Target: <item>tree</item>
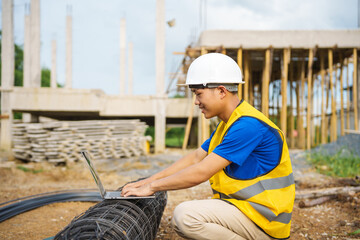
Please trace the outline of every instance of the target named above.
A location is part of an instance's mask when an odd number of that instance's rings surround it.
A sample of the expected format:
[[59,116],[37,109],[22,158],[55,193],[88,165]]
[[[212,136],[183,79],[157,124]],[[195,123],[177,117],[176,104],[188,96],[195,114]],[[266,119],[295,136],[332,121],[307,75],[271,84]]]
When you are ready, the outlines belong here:
[[[23,86],[23,82],[24,62],[24,56],[23,47],[16,44],[15,45],[15,51],[14,55],[15,61],[14,82],[14,86]],[[50,75],[51,73],[49,69],[43,67],[41,70],[41,87],[50,87]],[[14,113],[14,119],[19,119],[23,118],[21,113]],[[2,32],[0,29],[0,58],[1,60],[1,46]],[[0,59],[0,83],[1,85],[1,61]],[[59,87],[63,87],[62,85],[58,84],[56,85]]]
[[[23,47],[16,44],[15,45],[15,65],[14,82],[14,86],[23,86],[23,79],[24,61],[24,56]],[[50,77],[51,71],[47,68],[43,67],[41,71],[41,87],[50,87]],[[0,58],[1,56],[1,42],[2,32],[0,29]],[[1,60],[0,62],[0,85],[1,83]],[[58,84],[58,87],[62,87],[62,85]]]

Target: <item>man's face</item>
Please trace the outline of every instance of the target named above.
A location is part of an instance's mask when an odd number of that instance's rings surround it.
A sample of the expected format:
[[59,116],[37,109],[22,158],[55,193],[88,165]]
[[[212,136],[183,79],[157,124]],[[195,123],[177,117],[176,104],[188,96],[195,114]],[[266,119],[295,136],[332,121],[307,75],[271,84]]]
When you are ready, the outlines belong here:
[[216,89],[213,89],[205,88],[203,89],[196,89],[192,90],[196,96],[195,105],[198,105],[201,111],[207,119],[217,116],[218,112],[218,98]]

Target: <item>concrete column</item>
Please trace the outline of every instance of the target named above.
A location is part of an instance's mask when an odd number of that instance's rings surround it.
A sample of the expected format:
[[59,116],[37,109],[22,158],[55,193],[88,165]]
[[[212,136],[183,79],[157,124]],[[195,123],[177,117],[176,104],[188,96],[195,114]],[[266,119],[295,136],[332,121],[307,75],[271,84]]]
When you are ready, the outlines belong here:
[[51,76],[50,87],[53,88],[57,88],[57,78],[56,61],[56,49],[57,47],[56,40],[52,40],[52,59],[51,72]]
[[40,0],[31,0],[31,8],[30,23],[31,27],[30,28],[31,33],[29,34],[31,35],[30,42],[31,47],[30,48],[30,59],[31,57],[30,64],[30,86],[33,87],[41,87],[41,77],[40,54]]
[[125,68],[126,62],[126,19],[122,18],[120,21],[120,92],[119,90],[120,95],[125,95],[126,91],[125,90],[126,72]]
[[13,0],[2,0],[2,44],[1,49],[2,53],[1,56],[2,68],[1,77],[2,81],[1,92],[1,113],[2,117],[1,122],[0,145],[1,151],[5,152],[8,157],[11,153],[11,128],[13,116],[11,107],[10,96],[12,87],[14,84],[14,75],[15,61],[14,56],[13,15]]
[[166,124],[165,107],[165,103],[163,97],[165,97],[165,85],[164,87],[165,79],[165,0],[157,0],[156,3],[156,63],[156,96],[158,97],[157,112],[155,119],[155,153],[163,152],[165,149],[165,132]]
[[25,23],[24,28],[25,32],[24,33],[24,62],[23,83],[23,87],[30,87],[31,83],[30,79],[31,79],[30,73],[31,49],[31,45],[30,47],[31,41],[30,42],[31,36],[31,32],[30,28],[31,24],[30,23],[29,6],[27,5],[26,5],[25,10],[26,13],[25,18]]
[[66,71],[65,88],[72,88],[72,21],[71,10],[71,6],[67,6],[66,26]]
[[133,95],[133,43],[131,42],[129,42],[128,49],[128,93],[129,95]]
[[159,153],[164,152],[165,148],[165,140],[166,116],[166,112],[165,99],[161,97],[158,97],[156,103],[156,107],[155,126],[155,153]]
[[[26,3],[25,8],[25,20],[24,31],[25,29],[24,36],[24,62],[23,83],[23,87],[30,87],[34,86],[34,84],[31,79],[31,63],[32,59],[31,54],[31,24],[30,5]],[[37,116],[32,115],[28,113],[23,113],[22,118],[23,122],[28,122],[37,121]]]

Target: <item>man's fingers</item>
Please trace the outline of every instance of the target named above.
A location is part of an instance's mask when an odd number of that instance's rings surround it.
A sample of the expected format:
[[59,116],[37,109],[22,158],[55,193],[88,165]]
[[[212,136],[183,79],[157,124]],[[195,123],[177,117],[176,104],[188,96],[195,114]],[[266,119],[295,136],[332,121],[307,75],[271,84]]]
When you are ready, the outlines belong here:
[[122,190],[122,195],[126,197],[131,195],[132,190],[133,192],[132,188],[126,188]]

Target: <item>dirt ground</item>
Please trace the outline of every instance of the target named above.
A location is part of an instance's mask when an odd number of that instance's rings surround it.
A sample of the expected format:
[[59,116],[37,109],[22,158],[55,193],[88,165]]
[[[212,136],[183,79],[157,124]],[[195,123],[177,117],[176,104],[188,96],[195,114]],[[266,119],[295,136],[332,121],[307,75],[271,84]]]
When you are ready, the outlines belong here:
[[[25,164],[21,162],[6,162],[0,164],[0,202],[4,202],[18,198],[51,191],[87,188],[96,188],[95,184],[89,172],[83,162],[75,163],[69,166],[56,166],[46,163],[31,163]],[[338,198],[317,206],[308,208],[299,208],[296,200],[292,218],[291,239],[360,239],[360,234],[354,235],[349,234],[360,228],[360,218],[359,193],[353,193],[348,197]],[[68,224],[73,218],[86,210],[96,203],[82,202],[69,202],[52,204],[35,209],[19,215],[0,223],[0,239],[43,239],[53,236]],[[211,191],[207,182],[189,189],[168,192],[168,201],[156,239],[180,239],[172,229],[170,224],[173,210],[177,204],[186,200],[211,198]],[[100,176],[107,189],[115,189],[130,181],[142,176],[137,175],[130,171],[134,168],[148,169],[154,165],[165,167],[164,162],[150,162],[146,164],[136,161],[132,163],[119,161],[118,165],[127,169],[131,174],[121,174],[113,168],[106,166],[99,168]],[[338,186],[344,186],[343,180],[326,177],[314,173],[309,168],[302,178],[297,180],[297,191]]]

